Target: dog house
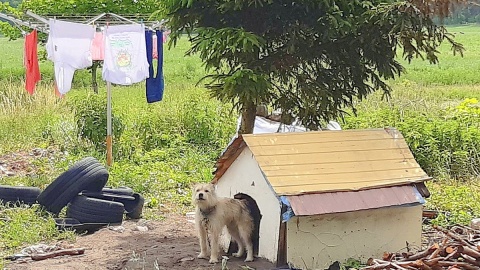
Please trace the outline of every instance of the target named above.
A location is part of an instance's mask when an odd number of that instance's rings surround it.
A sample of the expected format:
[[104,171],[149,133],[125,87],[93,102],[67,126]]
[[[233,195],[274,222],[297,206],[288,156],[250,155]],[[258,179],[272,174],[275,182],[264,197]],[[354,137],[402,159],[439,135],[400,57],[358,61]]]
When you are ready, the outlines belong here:
[[[213,180],[219,196],[248,199],[256,224],[254,240],[255,254],[279,265],[287,264],[292,267],[306,269],[324,269],[336,261],[343,262],[350,258],[365,260],[371,257],[380,257],[386,251],[397,251],[421,246],[422,203],[429,194],[423,182],[430,179],[415,160],[402,135],[395,129],[370,129],[366,130],[351,130],[290,133],[252,134],[240,136],[231,142],[217,162]],[[226,250],[231,247],[228,235],[224,235],[223,245]]]

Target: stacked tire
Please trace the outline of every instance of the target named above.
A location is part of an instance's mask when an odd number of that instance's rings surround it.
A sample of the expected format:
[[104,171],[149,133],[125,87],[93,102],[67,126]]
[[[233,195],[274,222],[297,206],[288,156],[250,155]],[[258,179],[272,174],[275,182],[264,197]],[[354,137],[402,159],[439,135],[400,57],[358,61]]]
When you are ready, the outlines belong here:
[[87,157],[77,162],[66,171],[59,176],[49,185],[42,192],[40,189],[31,187],[22,187],[0,186],[0,200],[4,202],[15,202],[19,201],[26,204],[32,204],[37,202],[46,210],[57,216],[66,205],[66,214],[68,220],[75,220],[75,224],[98,224],[105,225],[122,223],[124,214],[133,219],[137,219],[141,217],[144,202],[144,198],[139,193],[134,193],[132,189],[126,187],[116,188],[105,188],[109,175],[107,169],[96,159],[92,157]]
[[124,205],[118,202],[110,201],[103,200],[80,195],[75,197],[68,205],[66,214],[68,218],[73,218],[77,220],[81,223],[95,223],[118,224],[122,223],[124,211]]
[[16,203],[18,202],[29,205],[36,203],[37,198],[42,191],[38,188],[34,187],[12,186],[0,185],[0,199],[4,204],[11,203]]
[[107,170],[99,161],[92,157],[88,157],[79,161],[62,174],[49,185],[47,187],[37,198],[38,203],[44,207],[48,211],[56,215],[81,192],[84,190],[100,192],[108,180],[109,175]]

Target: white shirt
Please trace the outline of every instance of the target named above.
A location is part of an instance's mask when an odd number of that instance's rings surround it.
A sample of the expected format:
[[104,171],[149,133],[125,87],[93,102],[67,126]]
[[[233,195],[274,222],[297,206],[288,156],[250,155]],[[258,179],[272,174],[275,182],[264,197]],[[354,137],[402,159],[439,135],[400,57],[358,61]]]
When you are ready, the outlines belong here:
[[50,30],[46,46],[47,52],[47,59],[54,61],[55,77],[59,92],[64,94],[70,90],[75,70],[90,67],[92,64],[92,60],[90,50],[95,32],[94,26],[77,23],[68,22],[59,20],[49,19],[49,28]]
[[104,80],[113,83],[123,85],[128,85],[142,81],[149,77],[149,66],[146,55],[145,29],[142,24],[133,24],[131,25],[119,25],[106,27],[104,36],[105,40],[105,55],[102,76]]

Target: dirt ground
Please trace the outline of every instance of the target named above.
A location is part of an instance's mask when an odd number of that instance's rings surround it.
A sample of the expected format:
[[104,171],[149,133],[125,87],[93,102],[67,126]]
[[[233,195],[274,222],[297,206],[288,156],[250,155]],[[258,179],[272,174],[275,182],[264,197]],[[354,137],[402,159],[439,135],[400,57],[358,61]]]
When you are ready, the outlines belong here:
[[[185,216],[168,216],[164,221],[124,221],[121,227],[104,228],[91,234],[79,236],[72,248],[85,248],[84,255],[58,257],[39,261],[34,261],[30,259],[19,259],[8,264],[6,269],[15,270],[43,270],[60,269],[64,270],[91,269],[106,269],[110,270],[119,269],[125,270],[144,269],[176,269],[180,270],[187,269],[221,269],[221,263],[211,264],[206,260],[196,258],[199,251],[198,241],[195,234],[194,224],[188,221]],[[49,159],[63,155],[58,150],[36,148],[29,151],[24,151],[0,156],[0,178],[12,176],[25,176],[37,172],[33,161],[39,158],[45,157]],[[246,263],[241,259],[230,256],[227,265],[229,270],[246,269],[276,269],[273,265],[265,260],[257,259],[253,262]],[[72,247],[70,243],[58,243],[59,245]],[[148,228],[145,232],[137,229]]]
[[[196,258],[199,251],[198,241],[195,235],[194,224],[190,222],[183,216],[171,216],[163,221],[126,221],[122,224],[123,230],[119,227],[104,228],[91,234],[79,236],[73,246],[77,248],[82,247],[86,249],[84,255],[58,257],[39,261],[34,261],[28,258],[9,263],[5,268],[11,270],[46,270],[57,269],[74,270],[97,269],[120,270],[153,269],[204,270],[221,269],[221,263],[211,264],[206,260]],[[276,269],[273,265],[265,260],[256,258],[254,262],[245,263],[240,259],[230,256],[227,265],[229,270],[246,269]],[[147,227],[147,231],[137,230]]]

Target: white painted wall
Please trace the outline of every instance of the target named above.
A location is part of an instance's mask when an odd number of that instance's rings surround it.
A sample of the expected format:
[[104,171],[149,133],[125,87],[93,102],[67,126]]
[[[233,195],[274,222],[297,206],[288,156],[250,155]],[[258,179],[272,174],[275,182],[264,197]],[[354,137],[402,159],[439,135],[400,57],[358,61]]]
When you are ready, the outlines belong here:
[[421,246],[421,239],[422,205],[414,206],[392,207],[335,214],[330,214],[291,218],[287,224],[287,257],[292,266],[304,269],[325,269],[335,261],[344,262],[349,258],[360,259],[364,261],[371,257],[380,259],[385,251],[397,252],[406,247],[406,240],[412,248]]
[[[253,198],[256,202],[262,215],[262,218],[260,223],[258,256],[265,258],[272,262],[276,262],[279,236],[280,218],[281,205],[273,190],[264,177],[252,153],[247,146],[218,181],[216,190],[218,196],[225,197],[232,197],[240,192],[248,195]],[[224,245],[227,245],[227,241],[224,240]],[[228,249],[228,246],[223,247]]]

